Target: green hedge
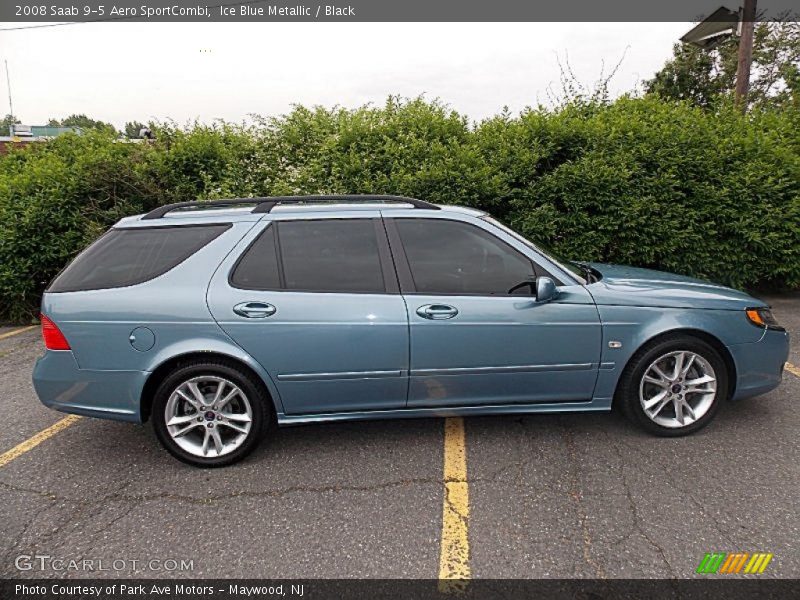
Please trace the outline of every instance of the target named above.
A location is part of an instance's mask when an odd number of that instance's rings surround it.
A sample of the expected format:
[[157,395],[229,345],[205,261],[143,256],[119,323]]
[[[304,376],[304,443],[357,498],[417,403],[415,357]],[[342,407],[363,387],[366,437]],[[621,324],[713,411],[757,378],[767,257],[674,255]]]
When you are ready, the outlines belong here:
[[610,104],[573,103],[554,111],[530,110],[516,117],[505,113],[475,125],[437,101],[389,99],[383,107],[363,107],[355,110],[295,108],[289,115],[259,120],[252,128],[225,124],[159,129],[156,143],[123,143],[101,133],[66,136],[0,157],[0,319],[23,320],[35,315],[42,288],[74,254],[122,216],[138,213],[167,202],[225,197],[304,193],[393,193],[483,208],[511,224],[535,241],[568,256],[658,268],[706,278],[739,287],[765,285],[800,288],[800,119],[796,110],[740,114],[731,107],[712,113],[648,97],[620,99]]

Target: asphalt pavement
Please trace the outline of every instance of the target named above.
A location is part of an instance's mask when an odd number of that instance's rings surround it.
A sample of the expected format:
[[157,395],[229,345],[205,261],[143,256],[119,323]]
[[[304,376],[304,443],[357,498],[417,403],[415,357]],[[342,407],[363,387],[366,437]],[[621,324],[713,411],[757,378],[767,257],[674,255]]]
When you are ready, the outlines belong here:
[[[175,461],[159,446],[150,427],[83,418],[34,439],[65,417],[40,405],[30,381],[33,362],[43,349],[37,328],[4,338],[16,328],[0,328],[0,376],[2,380],[0,454],[23,445],[0,469],[0,577],[93,577],[437,578],[443,517],[445,427],[441,419],[363,422],[283,428],[244,462],[224,469],[199,470]],[[694,436],[674,439],[655,438],[637,429],[616,413],[465,418],[466,467],[469,496],[469,567],[472,578],[621,578],[692,577],[705,552],[769,552],[775,555],[762,577],[800,578],[800,516],[800,453],[798,449],[800,377],[787,371],[782,386],[765,396],[725,405],[711,425]],[[790,362],[800,367],[800,294],[770,298],[776,316],[793,334]]]

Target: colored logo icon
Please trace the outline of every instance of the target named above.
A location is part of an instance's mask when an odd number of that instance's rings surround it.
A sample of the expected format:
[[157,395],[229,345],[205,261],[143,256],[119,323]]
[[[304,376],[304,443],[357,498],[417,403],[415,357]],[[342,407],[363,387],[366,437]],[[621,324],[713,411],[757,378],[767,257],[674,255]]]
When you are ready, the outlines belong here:
[[764,572],[773,557],[773,553],[744,553],[706,553],[696,571],[700,574],[760,574]]

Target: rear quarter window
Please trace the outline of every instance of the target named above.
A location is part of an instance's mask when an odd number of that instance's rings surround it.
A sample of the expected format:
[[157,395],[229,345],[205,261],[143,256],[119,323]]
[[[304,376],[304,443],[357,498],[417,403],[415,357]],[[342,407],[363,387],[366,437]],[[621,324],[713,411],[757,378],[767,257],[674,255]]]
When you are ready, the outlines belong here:
[[176,226],[122,229],[112,229],[85,250],[57,276],[46,291],[50,293],[81,291],[122,287],[139,284],[164,274],[185,260],[231,227],[230,223],[209,225]]

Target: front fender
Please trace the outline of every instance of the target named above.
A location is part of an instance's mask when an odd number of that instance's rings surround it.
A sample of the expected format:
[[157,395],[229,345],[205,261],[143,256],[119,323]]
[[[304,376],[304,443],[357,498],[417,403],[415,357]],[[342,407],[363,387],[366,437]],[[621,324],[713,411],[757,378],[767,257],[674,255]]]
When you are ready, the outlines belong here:
[[595,393],[595,401],[610,405],[621,374],[635,352],[645,344],[656,337],[676,330],[695,330],[714,337],[724,346],[757,342],[764,336],[764,330],[754,326],[748,321],[743,310],[722,310],[648,307],[610,306],[599,305],[598,309],[602,326],[602,342],[601,363]]

